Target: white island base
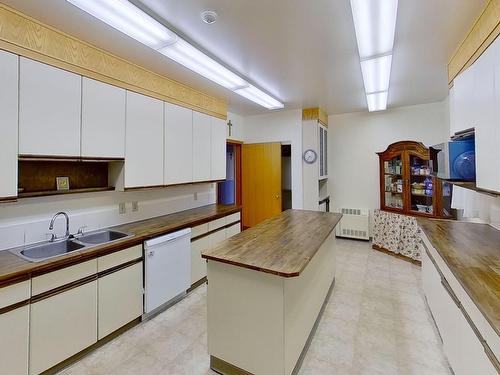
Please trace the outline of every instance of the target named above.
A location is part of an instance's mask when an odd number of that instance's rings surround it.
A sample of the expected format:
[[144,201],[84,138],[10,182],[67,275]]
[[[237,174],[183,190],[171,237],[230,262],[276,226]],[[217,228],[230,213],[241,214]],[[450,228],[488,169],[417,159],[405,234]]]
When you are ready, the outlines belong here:
[[208,260],[208,346],[212,370],[225,375],[240,374],[273,375],[285,375],[297,373],[319,318],[333,288],[335,279],[335,236],[333,231],[323,243],[306,267],[297,277],[284,277],[260,271],[211,260]]

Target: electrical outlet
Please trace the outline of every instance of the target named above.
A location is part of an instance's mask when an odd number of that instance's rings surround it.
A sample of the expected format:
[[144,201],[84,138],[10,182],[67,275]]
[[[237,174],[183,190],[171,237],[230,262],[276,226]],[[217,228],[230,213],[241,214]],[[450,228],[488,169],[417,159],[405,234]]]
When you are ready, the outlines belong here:
[[196,192],[194,192],[194,201],[197,201],[198,199],[198,193]]
[[138,201],[133,201],[132,204],[132,211],[135,212],[139,211],[139,206]]
[[123,215],[124,214],[126,213],[126,207],[125,202],[121,202],[120,204],[119,202],[119,214]]

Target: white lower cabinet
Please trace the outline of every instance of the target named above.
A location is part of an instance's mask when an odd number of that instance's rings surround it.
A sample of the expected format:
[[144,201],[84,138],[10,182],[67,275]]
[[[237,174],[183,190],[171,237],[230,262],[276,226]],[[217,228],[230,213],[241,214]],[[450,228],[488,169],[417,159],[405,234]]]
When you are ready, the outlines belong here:
[[226,238],[229,238],[241,232],[241,225],[240,223],[236,223],[236,224],[226,228]]
[[98,283],[98,339],[101,339],[142,315],[143,309],[143,263],[139,262],[127,267],[99,278]]
[[26,305],[2,314],[0,314],[0,372],[4,374],[15,375],[28,375],[28,353],[29,331],[29,314],[30,306]]
[[210,236],[206,236],[191,242],[191,284],[193,284],[200,280],[207,275],[207,271],[206,260],[201,257],[202,251],[210,247]]
[[39,374],[93,344],[97,341],[97,279],[90,282],[36,302],[31,304],[30,335],[30,368],[29,373],[32,375]]
[[448,280],[452,271],[440,269],[437,264],[442,263],[436,250],[429,249],[422,252],[422,283],[426,299],[442,339],[444,351],[455,375],[468,375],[472,374],[493,375],[498,373],[487,356],[480,340],[476,335],[471,325],[464,315],[464,310],[470,317],[470,313],[465,308],[456,291],[450,286],[450,282],[454,285],[459,285],[453,280]]

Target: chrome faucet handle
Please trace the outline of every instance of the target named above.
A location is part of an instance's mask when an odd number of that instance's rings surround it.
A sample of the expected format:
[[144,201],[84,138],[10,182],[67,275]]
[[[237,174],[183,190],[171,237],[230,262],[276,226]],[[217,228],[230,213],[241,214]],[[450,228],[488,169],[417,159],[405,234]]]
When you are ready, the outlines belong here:
[[77,235],[80,236],[84,234],[85,230],[85,228],[87,228],[86,224],[85,226],[83,226],[79,227],[78,232],[77,230]]
[[54,242],[57,238],[56,234],[54,233],[46,233],[46,238],[50,236],[50,237],[49,241],[52,242]]

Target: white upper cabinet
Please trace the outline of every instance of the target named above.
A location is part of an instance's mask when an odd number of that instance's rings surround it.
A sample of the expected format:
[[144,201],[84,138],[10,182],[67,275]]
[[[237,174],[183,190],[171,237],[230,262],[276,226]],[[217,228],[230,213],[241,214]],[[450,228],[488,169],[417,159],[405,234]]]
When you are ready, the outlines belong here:
[[21,57],[20,61],[19,94],[19,153],[35,155],[73,156],[80,156],[81,91],[81,76],[31,60]]
[[81,155],[85,157],[124,158],[125,154],[125,124],[126,102],[126,90],[84,77],[82,83],[82,92]]
[[453,102],[452,108],[454,112],[452,116],[453,120],[451,123],[451,135],[456,132],[475,127],[476,124],[474,104],[474,100],[476,69],[476,63],[471,66],[454,79]]
[[127,91],[126,122],[125,188],[156,186],[163,186],[164,136],[164,123],[163,119],[164,113],[163,102],[143,95]]
[[498,121],[495,117],[495,52],[494,44],[487,49],[474,64],[475,68],[474,103],[475,136],[476,148],[476,185],[480,188],[490,190],[500,190],[499,181],[500,172],[495,173],[498,168],[497,163],[500,159],[500,155],[498,151],[499,145],[497,135]]
[[223,120],[213,117],[212,116],[211,131],[211,180],[224,180],[226,177],[226,122]]
[[193,111],[189,109],[165,102],[165,160],[164,181],[165,185],[187,183],[193,182]]
[[207,181],[211,180],[211,117],[205,114],[193,111],[193,141],[192,145],[193,149],[193,181]]
[[18,175],[17,171],[18,161],[18,63],[19,59],[17,55],[11,54],[0,50],[0,111],[1,115],[0,126],[0,198],[13,197],[17,196],[17,179]]

